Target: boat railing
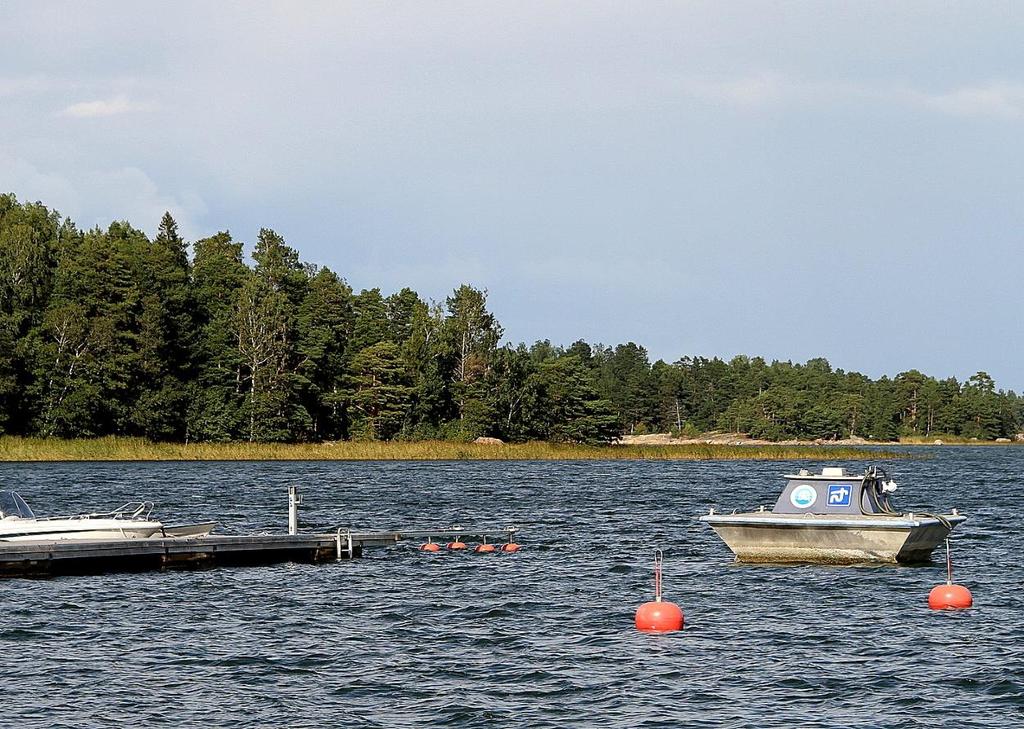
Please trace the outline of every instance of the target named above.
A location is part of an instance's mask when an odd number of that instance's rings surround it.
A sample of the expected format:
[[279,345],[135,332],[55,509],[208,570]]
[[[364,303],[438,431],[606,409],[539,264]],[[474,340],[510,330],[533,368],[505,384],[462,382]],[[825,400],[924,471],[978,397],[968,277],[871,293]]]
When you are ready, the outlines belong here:
[[151,501],[134,501],[125,504],[109,512],[95,512],[66,516],[57,516],[40,518],[39,520],[82,519],[116,519],[149,521],[155,504]]

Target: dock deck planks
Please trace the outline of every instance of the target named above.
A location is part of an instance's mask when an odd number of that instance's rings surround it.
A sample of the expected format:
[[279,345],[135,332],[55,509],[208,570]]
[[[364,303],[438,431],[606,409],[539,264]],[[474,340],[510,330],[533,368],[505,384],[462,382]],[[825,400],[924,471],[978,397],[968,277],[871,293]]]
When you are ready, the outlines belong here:
[[363,547],[392,545],[406,539],[434,539],[438,541],[455,537],[487,539],[493,542],[509,539],[517,532],[514,528],[490,531],[454,529],[387,531],[361,531],[341,529],[331,534],[221,535],[187,538],[157,538],[105,540],[0,541],[0,577],[57,575],[262,564],[281,562],[319,563],[362,556]]

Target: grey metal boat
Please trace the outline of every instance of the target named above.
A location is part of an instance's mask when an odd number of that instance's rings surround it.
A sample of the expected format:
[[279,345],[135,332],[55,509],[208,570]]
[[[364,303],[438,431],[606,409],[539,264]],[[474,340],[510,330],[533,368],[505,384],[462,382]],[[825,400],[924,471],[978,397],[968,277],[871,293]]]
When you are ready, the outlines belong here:
[[847,474],[843,468],[825,468],[817,475],[802,469],[798,474],[785,476],[788,483],[770,512],[763,505],[758,511],[727,514],[710,513],[699,518],[710,525],[741,562],[783,562],[858,563],[864,562],[907,563],[927,561],[935,547],[941,544],[952,529],[967,518],[953,509],[947,514],[897,511],[889,499],[897,487],[882,468],[870,467],[861,475]]

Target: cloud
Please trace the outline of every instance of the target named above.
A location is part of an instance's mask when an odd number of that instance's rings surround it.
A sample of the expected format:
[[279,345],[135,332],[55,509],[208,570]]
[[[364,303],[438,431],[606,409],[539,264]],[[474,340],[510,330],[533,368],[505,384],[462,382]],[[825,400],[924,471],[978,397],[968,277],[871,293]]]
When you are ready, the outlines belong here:
[[194,240],[208,233],[197,224],[207,212],[207,207],[200,195],[188,190],[172,193],[161,189],[155,181],[140,168],[129,166],[109,168],[48,170],[19,155],[8,153],[0,146],[0,193],[13,191],[21,201],[39,201],[73,220],[83,229],[98,225],[105,228],[113,215],[153,234],[163,213],[168,210],[176,219],[183,237]]
[[0,98],[19,96],[25,94],[37,93],[45,91],[52,87],[52,83],[45,78],[39,75],[31,75],[33,76],[13,77],[0,77]]
[[[145,230],[152,230],[159,221],[165,211],[169,211],[178,223],[182,236],[191,241],[203,236],[195,221],[208,211],[200,196],[190,191],[171,194],[161,189],[149,175],[137,167],[127,166],[118,168],[91,170],[81,174],[81,186],[90,191],[86,196],[87,210],[115,211],[119,219],[126,219]],[[103,225],[108,222],[104,217],[93,222]]]
[[51,207],[59,207],[60,211],[66,214],[67,209],[79,212],[81,197],[64,174],[45,171],[21,157],[6,154],[0,147],[0,192],[13,193],[22,201],[40,201]]
[[797,106],[822,106],[840,103],[864,103],[917,108],[952,116],[1015,120],[1024,119],[1024,84],[1009,82],[991,82],[957,88],[947,92],[933,93],[907,86],[889,83],[868,84],[833,80],[821,81],[795,77],[772,71],[759,72],[730,78],[711,78],[690,77],[680,83],[679,88],[686,95],[749,110],[755,110],[787,104]]
[[110,99],[79,102],[68,106],[62,111],[62,115],[77,118],[89,118],[106,117],[130,113],[153,111],[156,107],[154,103],[134,101],[123,95],[119,95]]
[[756,107],[781,102],[785,96],[791,96],[803,84],[776,72],[765,71],[750,75],[727,79],[689,78],[682,82],[682,91],[689,95],[710,100],[723,102],[742,107]]
[[984,117],[1013,120],[1024,118],[1024,85],[1004,82],[993,82],[984,85],[965,87],[943,94],[921,95],[921,100],[924,105],[940,112],[956,116],[973,117]]

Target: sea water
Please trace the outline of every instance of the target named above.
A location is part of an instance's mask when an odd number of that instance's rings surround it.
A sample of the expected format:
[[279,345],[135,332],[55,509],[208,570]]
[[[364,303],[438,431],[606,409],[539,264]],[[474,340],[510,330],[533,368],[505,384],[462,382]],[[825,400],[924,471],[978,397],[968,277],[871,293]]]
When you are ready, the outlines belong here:
[[[25,727],[135,726],[604,727],[718,726],[897,727],[909,726],[1018,727],[1024,724],[1024,537],[1021,530],[1024,447],[943,447],[911,449],[912,459],[881,463],[901,486],[895,501],[904,510],[960,510],[970,518],[954,532],[955,579],[974,591],[975,608],[957,613],[929,611],[927,592],[945,579],[944,554],[927,566],[741,566],[697,515],[773,504],[786,472],[825,465],[819,462],[364,462],[0,464],[0,488],[16,488],[40,515],[105,510],[130,500],[151,499],[164,522],[216,519],[221,533],[284,532],[287,521],[287,486],[297,484],[303,496],[301,529],[324,532],[343,525],[364,529],[518,525],[520,554],[420,553],[415,542],[368,550],[363,559],[320,565],[299,564],[0,581],[4,616],[0,629],[3,725]],[[686,630],[666,635],[639,634],[632,625],[635,608],[652,597],[652,557],[657,547],[665,551],[665,597],[682,606]]]

